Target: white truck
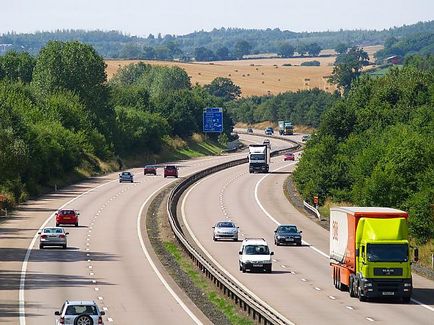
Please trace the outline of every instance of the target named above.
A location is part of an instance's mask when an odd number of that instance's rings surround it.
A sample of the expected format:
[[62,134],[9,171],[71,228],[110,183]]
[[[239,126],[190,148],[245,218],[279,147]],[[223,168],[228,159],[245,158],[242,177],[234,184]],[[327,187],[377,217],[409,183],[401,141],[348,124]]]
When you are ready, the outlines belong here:
[[257,172],[261,172],[268,173],[269,169],[270,156],[270,152],[266,144],[261,144],[263,145],[250,145],[249,148],[249,172],[252,173]]

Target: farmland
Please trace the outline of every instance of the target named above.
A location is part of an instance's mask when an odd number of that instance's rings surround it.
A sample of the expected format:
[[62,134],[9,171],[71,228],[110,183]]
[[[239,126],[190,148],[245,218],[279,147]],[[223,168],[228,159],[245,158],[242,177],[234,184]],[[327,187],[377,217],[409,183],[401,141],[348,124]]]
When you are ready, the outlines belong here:
[[[130,60],[107,60],[107,74],[110,79],[120,67],[127,65],[131,63],[143,62],[155,65],[178,66],[186,70],[193,84],[198,83],[201,85],[208,84],[217,77],[226,77],[232,79],[232,81],[241,87],[243,97],[248,96],[257,95],[276,94],[287,91],[293,91],[317,88],[331,92],[336,89],[334,85],[330,85],[327,81],[327,77],[332,73],[335,56],[315,57],[310,57],[258,59],[254,59],[234,61],[228,61],[188,63],[162,61]],[[300,66],[301,62],[316,60],[322,64],[318,67],[312,66]],[[375,52],[379,49],[378,45],[365,48],[371,58]],[[329,50],[322,52],[326,54],[332,54],[333,52]],[[291,64],[291,66],[284,66],[284,64]]]

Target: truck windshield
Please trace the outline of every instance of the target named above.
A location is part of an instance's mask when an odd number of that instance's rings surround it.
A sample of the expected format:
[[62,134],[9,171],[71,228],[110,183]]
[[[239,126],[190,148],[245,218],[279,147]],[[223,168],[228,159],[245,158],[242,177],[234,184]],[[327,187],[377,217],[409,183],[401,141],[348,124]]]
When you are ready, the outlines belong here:
[[251,154],[250,156],[250,160],[252,161],[259,160],[265,160],[265,155],[263,154]]
[[367,244],[367,251],[368,261],[375,262],[404,262],[408,261],[408,244]]

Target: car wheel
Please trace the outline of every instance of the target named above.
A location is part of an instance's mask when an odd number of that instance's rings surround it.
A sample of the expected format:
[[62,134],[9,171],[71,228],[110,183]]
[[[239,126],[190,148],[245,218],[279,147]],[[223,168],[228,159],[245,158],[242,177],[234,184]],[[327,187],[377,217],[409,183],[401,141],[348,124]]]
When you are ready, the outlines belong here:
[[280,246],[280,244],[275,238],[275,244],[276,246]]
[[78,227],[78,223],[79,222],[75,223],[75,227]]
[[215,236],[213,236],[213,241],[216,241],[217,240]]
[[246,269],[244,265],[242,265],[242,272],[245,273],[246,273]]
[[56,223],[56,227],[59,227],[60,224],[58,223]]
[[41,243],[39,246],[40,249],[43,249],[44,247]]
[[93,325],[93,321],[91,317],[87,315],[81,315],[77,317],[74,322],[74,325]]
[[272,273],[272,267],[270,264],[270,266],[266,268],[266,272],[268,273]]
[[302,243],[301,242],[297,242],[297,246],[301,246]]
[[65,245],[62,246],[64,250],[65,249],[67,248],[67,247],[66,243]]
[[238,237],[236,238],[232,239],[236,242],[238,241]]

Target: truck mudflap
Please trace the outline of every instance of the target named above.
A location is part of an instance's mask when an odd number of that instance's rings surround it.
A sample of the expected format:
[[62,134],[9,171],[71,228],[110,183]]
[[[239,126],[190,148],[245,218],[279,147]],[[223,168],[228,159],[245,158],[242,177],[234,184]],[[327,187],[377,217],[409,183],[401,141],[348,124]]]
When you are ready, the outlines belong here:
[[365,299],[376,298],[400,298],[406,301],[410,299],[412,292],[412,279],[380,279],[376,278],[372,279],[363,278],[358,280],[359,288],[359,295]]

